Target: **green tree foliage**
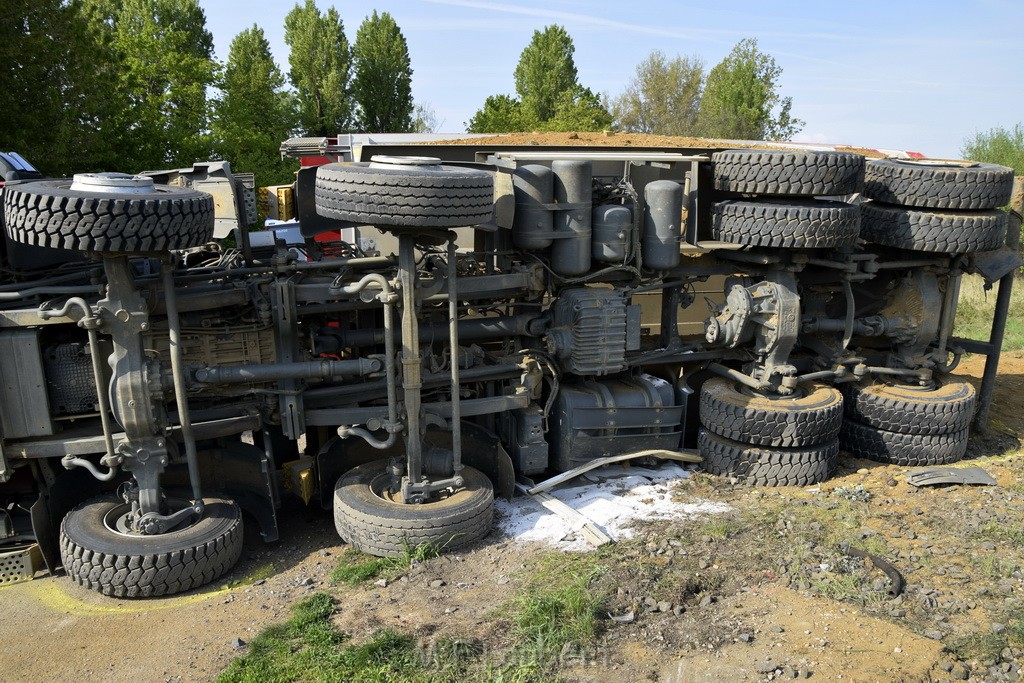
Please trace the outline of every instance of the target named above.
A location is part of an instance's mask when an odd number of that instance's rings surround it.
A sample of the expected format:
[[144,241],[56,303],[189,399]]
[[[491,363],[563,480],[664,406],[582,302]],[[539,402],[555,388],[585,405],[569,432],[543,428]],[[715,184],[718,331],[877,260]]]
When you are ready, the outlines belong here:
[[577,85],[573,88],[562,92],[557,101],[554,116],[537,127],[541,130],[548,131],[597,131],[609,128],[612,122],[612,116],[602,102],[600,97],[589,89]]
[[412,68],[406,40],[392,16],[386,12],[379,14],[375,11],[359,26],[353,48],[353,60],[354,74],[352,89],[357,108],[359,125],[363,132],[394,133],[412,132],[414,107],[411,91]]
[[270,47],[262,29],[254,25],[240,33],[232,41],[228,58],[220,83],[221,94],[214,107],[214,117],[211,125],[218,154],[230,162],[234,171],[254,172],[258,185],[271,185],[292,182],[295,163],[281,159],[278,150],[280,143],[291,135],[298,123],[294,97],[283,89],[285,81],[271,54]]
[[507,95],[490,96],[467,124],[469,132],[509,132],[539,130],[568,130],[591,131],[606,128],[613,119],[600,100],[593,92],[579,84],[577,71],[574,61],[574,46],[571,38],[563,27],[554,24],[541,31],[535,31],[531,42],[523,51],[514,73],[518,99]]
[[61,176],[83,171],[113,168],[110,163],[119,159],[110,136],[110,117],[117,109],[111,98],[115,87],[109,75],[109,60],[104,59],[97,27],[90,22],[78,0],[10,0],[0,4],[0,90],[6,103],[0,110],[0,151],[17,151],[48,175]]
[[804,122],[791,116],[792,101],[790,97],[782,98],[778,92],[778,82],[782,70],[771,56],[759,51],[756,39],[743,39],[735,46],[729,55],[709,72],[701,100],[699,123],[702,134],[712,137],[747,139],[787,140],[801,130]]
[[285,18],[285,41],[289,48],[289,77],[298,97],[300,127],[307,136],[329,136],[350,130],[352,125],[352,109],[349,98],[349,85],[351,61],[351,52],[340,15],[333,7],[322,15],[312,0],[305,0],[304,6],[296,4]]
[[414,108],[413,117],[412,132],[419,133],[439,133],[444,121],[439,121],[436,113],[428,103],[417,103]]
[[511,96],[502,94],[498,95],[488,96],[483,107],[474,114],[466,125],[468,132],[477,133],[502,133],[532,130],[536,128],[536,121],[528,120],[524,115],[519,100]]
[[578,75],[574,60],[574,43],[563,26],[551,25],[540,31],[535,31],[531,42],[522,52],[514,73],[516,91],[526,116],[539,122],[547,121],[555,116],[563,93],[573,90],[578,84]]
[[961,154],[964,159],[993,163],[1013,168],[1017,175],[1024,175],[1024,124],[1017,123],[1012,129],[997,127],[985,132],[979,132],[966,139],[961,148]]
[[616,128],[627,131],[663,135],[697,135],[704,70],[704,62],[698,58],[677,56],[669,60],[662,51],[654,50],[636,68],[636,72],[624,92],[613,100],[612,107]]
[[189,164],[198,159],[208,158],[212,151],[208,128],[210,108],[206,92],[215,82],[219,66],[213,59],[213,39],[206,27],[205,14],[196,0],[85,0],[87,14],[105,35],[97,40],[103,57],[110,60],[112,77],[116,86],[111,97],[117,106],[107,134],[123,157],[122,169],[134,171]]

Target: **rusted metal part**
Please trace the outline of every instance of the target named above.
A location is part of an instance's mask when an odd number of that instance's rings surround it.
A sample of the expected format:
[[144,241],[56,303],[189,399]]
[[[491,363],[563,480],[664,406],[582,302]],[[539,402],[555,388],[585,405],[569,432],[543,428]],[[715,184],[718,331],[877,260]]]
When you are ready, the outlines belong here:
[[840,549],[847,555],[856,558],[869,560],[876,568],[880,570],[889,578],[891,583],[888,593],[893,598],[897,597],[903,593],[906,584],[903,576],[893,565],[878,556],[850,546],[846,545]]

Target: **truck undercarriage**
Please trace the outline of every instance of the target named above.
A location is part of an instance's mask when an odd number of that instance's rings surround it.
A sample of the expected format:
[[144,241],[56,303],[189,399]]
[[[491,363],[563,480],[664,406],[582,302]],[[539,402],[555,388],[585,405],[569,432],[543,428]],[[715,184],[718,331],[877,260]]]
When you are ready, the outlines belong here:
[[[23,178],[3,186],[3,279],[0,288],[0,543],[35,539],[50,570],[60,566],[80,584],[120,598],[165,595],[204,585],[231,569],[241,553],[243,509],[273,542],[282,485],[332,511],[340,537],[363,551],[388,556],[425,543],[451,548],[479,541],[491,531],[494,495],[511,495],[515,477],[565,471],[602,456],[697,449],[707,471],[763,485],[810,485],[829,478],[840,452],[903,465],[946,464],[962,458],[978,402],[973,387],[949,376],[966,350],[997,355],[1006,313],[998,309],[989,345],[952,337],[960,278],[976,272],[1010,295],[1019,218],[997,210],[1011,200],[1012,171],[984,164],[873,160],[849,152],[794,150],[680,150],[518,149],[436,145],[398,150],[364,144],[361,160],[302,168],[296,183],[299,225],[256,244],[243,229],[228,240],[212,238],[222,206],[186,174],[158,175],[85,174],[66,181],[36,178],[19,157]],[[233,215],[245,213],[236,194]]]

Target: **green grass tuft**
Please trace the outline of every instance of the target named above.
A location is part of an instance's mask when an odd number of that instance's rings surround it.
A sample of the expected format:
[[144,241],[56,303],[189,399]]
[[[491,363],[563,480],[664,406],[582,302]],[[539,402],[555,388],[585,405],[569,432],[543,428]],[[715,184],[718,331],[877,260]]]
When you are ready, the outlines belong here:
[[338,564],[332,572],[330,577],[331,583],[354,586],[366,581],[380,577],[389,578],[399,574],[413,565],[439,556],[443,549],[436,544],[423,544],[415,547],[407,546],[400,558],[381,558],[353,550],[348,551],[341,555]]
[[592,586],[605,570],[595,556],[589,554],[551,553],[540,557],[528,570],[529,579],[516,598],[505,607],[511,623],[518,653],[527,665],[531,663],[543,665],[561,652],[568,644],[583,647],[593,643],[598,631],[598,613],[606,597]]
[[[998,286],[987,292],[983,289],[983,282],[980,276],[965,275],[962,280],[961,289],[954,329],[954,336],[985,341],[989,339]],[[1013,286],[1002,351],[1012,351],[1024,349],[1024,286],[1019,281]]]

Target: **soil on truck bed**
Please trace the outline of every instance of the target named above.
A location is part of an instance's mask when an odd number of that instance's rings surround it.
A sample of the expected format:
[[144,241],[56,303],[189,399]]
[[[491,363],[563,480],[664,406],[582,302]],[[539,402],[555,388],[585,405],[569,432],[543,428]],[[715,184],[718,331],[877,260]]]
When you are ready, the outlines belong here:
[[[974,437],[966,464],[981,466],[998,480],[999,486],[915,489],[904,481],[908,469],[844,458],[837,476],[819,487],[772,489],[743,487],[699,473],[677,486],[677,497],[727,502],[732,512],[685,522],[654,522],[643,525],[634,538],[604,548],[593,555],[601,570],[590,588],[602,596],[595,641],[567,650],[551,672],[558,679],[581,681],[763,681],[786,677],[863,681],[1018,680],[1024,657],[1024,486],[1020,437],[1024,434],[1024,355],[1006,354],[1001,364],[989,432]],[[427,560],[377,583],[331,584],[328,576],[348,550],[338,539],[328,515],[291,499],[282,512],[282,542],[265,546],[251,533],[241,564],[222,580],[202,590],[166,599],[133,601],[108,599],[74,585],[65,577],[47,577],[0,589],[0,680],[212,681],[234,658],[244,655],[257,631],[288,619],[290,606],[315,592],[327,591],[338,601],[332,623],[358,644],[383,627],[409,635],[425,646],[445,638],[469,639],[496,657],[516,645],[505,604],[523,591],[538,558],[558,551],[492,536],[471,550]],[[906,590],[896,598],[883,572],[843,552],[846,543],[883,557],[906,577]],[[976,379],[981,376],[984,358],[969,358],[958,371]],[[623,624],[607,616],[634,615]]]
[[[671,136],[621,132],[532,132],[528,133],[511,133],[491,136],[428,142],[424,144],[441,145],[490,145],[505,144],[511,146],[535,145],[548,147],[571,146],[658,148],[757,149],[776,149],[787,144],[767,145],[752,141],[718,140],[686,136]],[[850,146],[835,146],[835,150],[860,154],[870,158],[885,158],[885,154],[877,150]],[[801,145],[796,148],[813,148],[813,145]]]

